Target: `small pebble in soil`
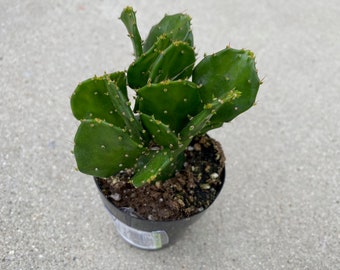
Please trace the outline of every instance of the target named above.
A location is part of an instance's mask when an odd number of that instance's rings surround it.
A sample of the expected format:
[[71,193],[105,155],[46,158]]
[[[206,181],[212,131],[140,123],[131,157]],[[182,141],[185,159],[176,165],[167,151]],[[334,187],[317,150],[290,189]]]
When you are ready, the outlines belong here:
[[197,143],[195,144],[194,145],[194,150],[197,151],[201,151],[201,145]]
[[216,179],[220,176],[216,173],[213,173],[209,176],[213,179]]
[[158,180],[155,184],[155,186],[159,189],[161,186],[161,182],[159,181]]
[[111,177],[113,178],[108,178],[108,180],[106,181],[108,181],[113,185],[117,183],[118,181],[119,183],[119,178],[117,177]]
[[202,184],[200,185],[201,189],[206,190],[210,189],[211,186],[208,184]]
[[185,206],[185,202],[184,204],[183,200],[179,199],[177,200],[180,206],[183,207]]
[[121,198],[120,194],[116,193],[113,194],[108,197],[110,197],[114,200],[117,201],[119,201]]

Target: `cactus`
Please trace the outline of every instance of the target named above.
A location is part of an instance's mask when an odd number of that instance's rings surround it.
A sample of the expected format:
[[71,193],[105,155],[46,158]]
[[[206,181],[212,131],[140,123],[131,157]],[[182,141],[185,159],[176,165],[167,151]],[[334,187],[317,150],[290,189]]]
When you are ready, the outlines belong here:
[[[193,37],[190,24],[190,16],[183,14],[167,15],[151,29],[143,44],[137,27],[135,13],[131,7],[126,7],[120,17],[127,29],[132,42],[135,54],[135,59],[126,72],[117,72],[85,80],[78,85],[71,98],[71,108],[74,115],[81,122],[75,137],[74,153],[79,170],[84,173],[99,177],[108,177],[126,169],[131,169],[135,172],[130,181],[137,187],[153,182],[167,179],[183,166],[185,150],[195,136],[202,135],[212,129],[220,127],[251,107],[254,103],[261,82],[258,77],[253,52],[243,49],[239,50],[228,47],[216,53],[205,57],[195,66],[196,55],[193,45]],[[127,86],[135,90],[135,104],[133,110],[127,94]]]

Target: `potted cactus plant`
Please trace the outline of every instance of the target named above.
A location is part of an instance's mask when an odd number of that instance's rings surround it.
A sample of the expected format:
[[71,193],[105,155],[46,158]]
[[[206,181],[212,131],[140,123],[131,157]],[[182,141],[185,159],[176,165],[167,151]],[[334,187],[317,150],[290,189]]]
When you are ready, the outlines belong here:
[[[71,106],[73,114],[80,122],[75,138],[74,153],[78,168],[83,173],[93,175],[105,206],[111,213],[118,231],[128,242],[138,247],[148,249],[158,249],[173,241],[180,228],[190,224],[215,200],[224,182],[224,155],[219,143],[208,136],[207,131],[220,127],[251,107],[254,103],[261,82],[258,77],[253,52],[243,49],[239,50],[228,47],[216,53],[206,56],[195,66],[196,57],[189,15],[184,14],[166,15],[159,23],[152,27],[147,38],[143,42],[137,27],[135,12],[130,6],[123,10],[120,18],[125,25],[133,44],[135,59],[126,71],[118,71],[91,78],[80,83],[76,88],[71,98]],[[128,89],[134,92],[134,104],[129,100]]]

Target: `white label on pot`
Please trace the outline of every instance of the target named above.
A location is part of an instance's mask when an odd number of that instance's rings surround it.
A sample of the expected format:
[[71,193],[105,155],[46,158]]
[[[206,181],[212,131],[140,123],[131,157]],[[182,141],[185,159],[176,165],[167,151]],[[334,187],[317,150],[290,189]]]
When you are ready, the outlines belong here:
[[114,218],[114,222],[117,230],[122,237],[128,242],[133,245],[140,248],[147,249],[158,249],[165,245],[169,243],[169,239],[167,233],[164,231],[155,231],[149,232],[138,230],[128,226],[120,221],[118,219]]

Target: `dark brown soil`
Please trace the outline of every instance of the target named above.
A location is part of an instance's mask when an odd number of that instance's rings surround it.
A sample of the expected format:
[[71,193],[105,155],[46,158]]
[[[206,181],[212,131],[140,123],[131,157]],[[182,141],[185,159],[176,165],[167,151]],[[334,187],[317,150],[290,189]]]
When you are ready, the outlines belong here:
[[222,186],[222,180],[220,177],[224,168],[225,158],[220,144],[208,136],[196,137],[185,152],[185,162],[183,168],[174,177],[163,182],[156,182],[156,184],[148,184],[136,189],[129,181],[133,174],[133,170],[127,170],[109,178],[105,179],[98,179],[100,188],[105,196],[117,207],[123,209],[128,209],[135,215],[141,218],[158,221],[175,220],[189,217],[204,210],[214,201]]

